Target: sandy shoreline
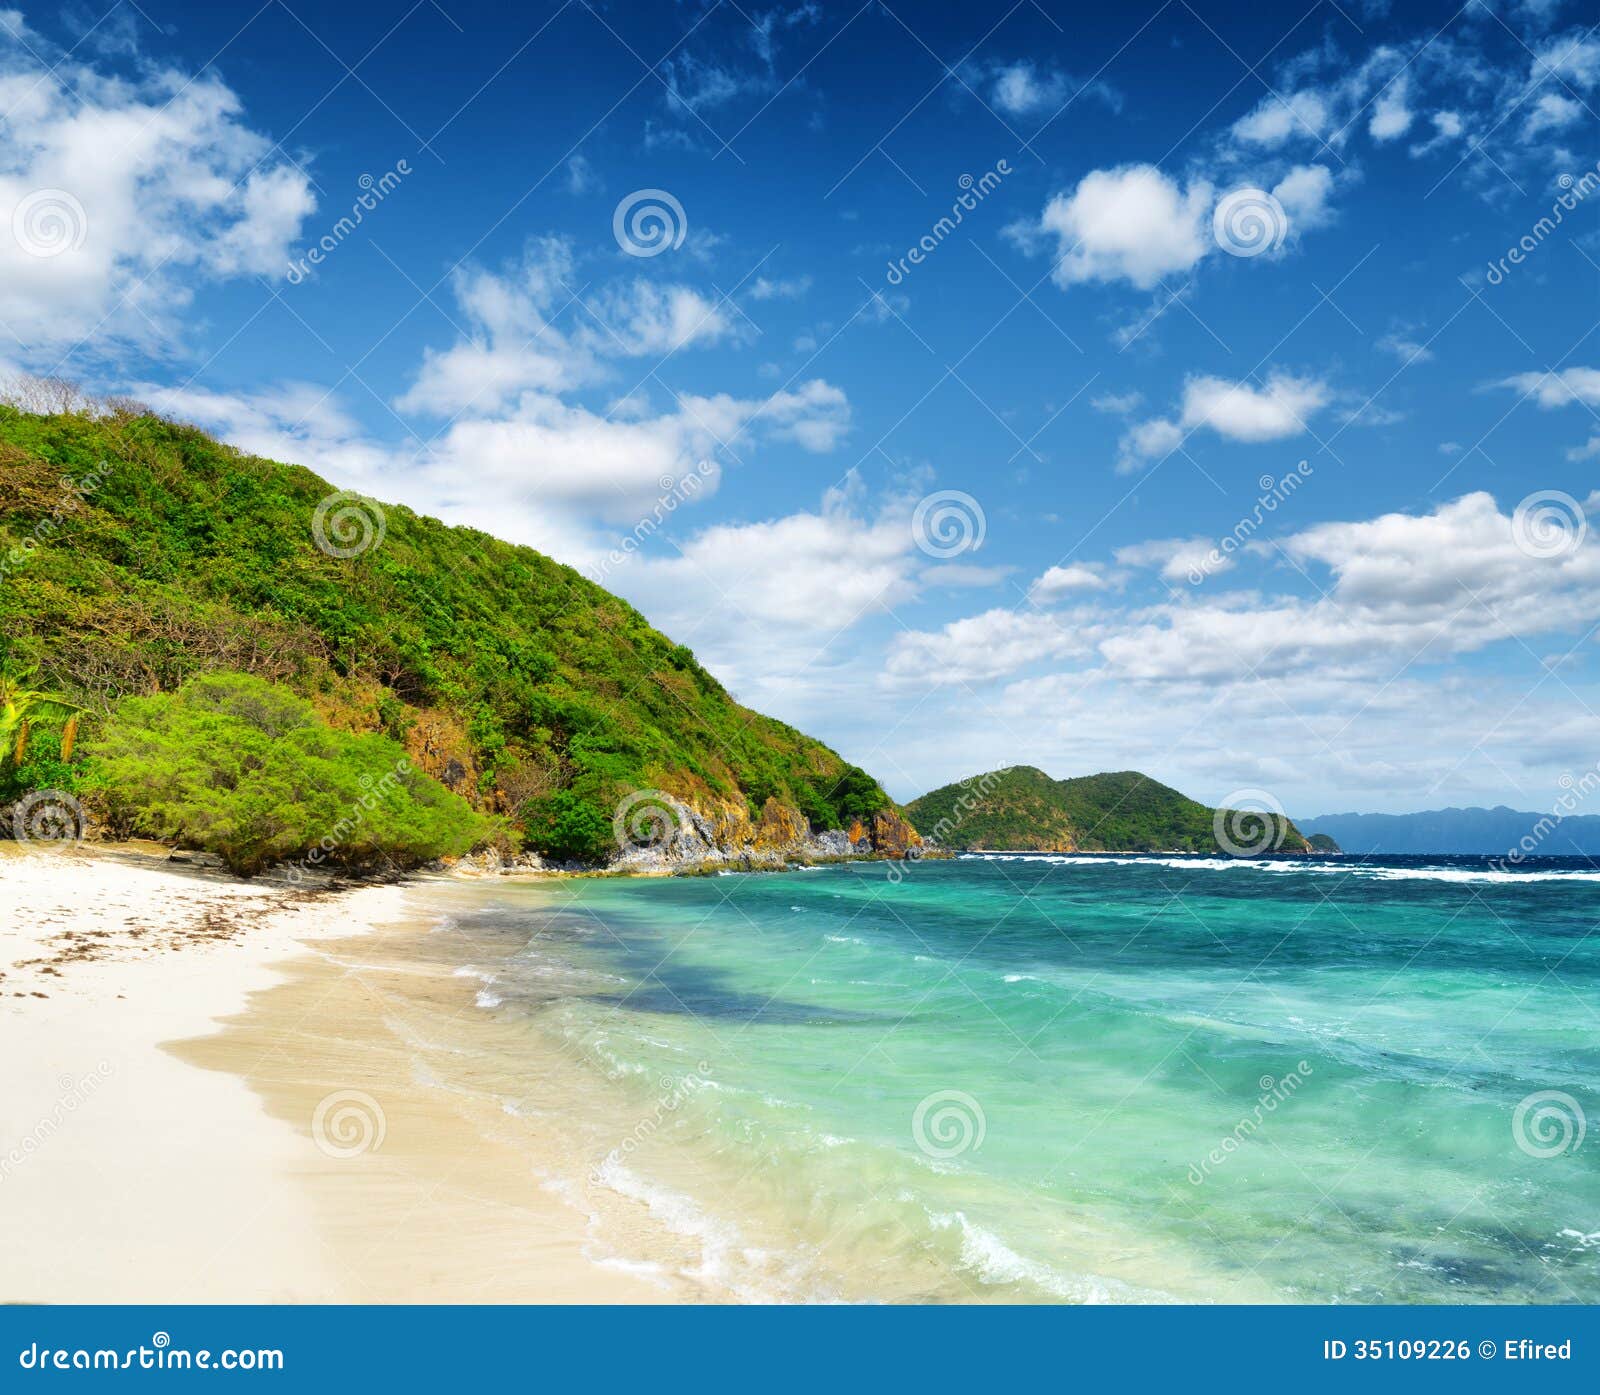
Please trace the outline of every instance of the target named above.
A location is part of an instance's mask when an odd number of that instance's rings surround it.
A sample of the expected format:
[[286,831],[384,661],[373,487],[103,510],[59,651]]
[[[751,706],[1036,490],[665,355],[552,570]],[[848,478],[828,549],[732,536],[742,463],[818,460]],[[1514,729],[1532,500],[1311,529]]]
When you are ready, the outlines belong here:
[[[583,1188],[581,1151],[564,1137],[559,1099],[508,1133],[481,1100],[440,1088],[404,1041],[437,1010],[459,1027],[458,986],[417,980],[414,968],[385,964],[386,937],[415,933],[427,882],[309,894],[164,865],[146,857],[5,849],[0,855],[0,1048],[9,1110],[0,1144],[0,1221],[9,1240],[0,1301],[665,1302],[713,1298],[670,1263],[672,1242],[621,1199]],[[641,1250],[668,1256],[668,1264],[636,1264],[595,1242],[596,1207],[609,1208],[608,1233],[637,1231]],[[395,973],[410,973],[403,996],[387,991]]]

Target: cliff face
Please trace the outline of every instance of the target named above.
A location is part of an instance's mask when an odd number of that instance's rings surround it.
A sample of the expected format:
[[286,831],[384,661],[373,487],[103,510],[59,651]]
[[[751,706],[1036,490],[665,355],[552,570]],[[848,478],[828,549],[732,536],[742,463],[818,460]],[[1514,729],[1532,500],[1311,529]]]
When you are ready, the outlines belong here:
[[708,803],[698,808],[675,796],[650,791],[650,797],[619,818],[617,832],[621,852],[608,866],[623,871],[682,871],[702,867],[754,868],[782,866],[790,862],[865,857],[901,858],[922,849],[923,839],[896,809],[874,813],[868,824],[856,819],[849,828],[816,831],[796,808],[769,797],[755,820],[743,803]]

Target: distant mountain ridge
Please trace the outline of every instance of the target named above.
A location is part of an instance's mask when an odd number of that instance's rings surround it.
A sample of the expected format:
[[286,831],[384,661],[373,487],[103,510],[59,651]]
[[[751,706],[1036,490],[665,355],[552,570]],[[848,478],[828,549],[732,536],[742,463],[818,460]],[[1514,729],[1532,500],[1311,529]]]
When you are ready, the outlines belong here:
[[1306,834],[1325,833],[1333,837],[1347,854],[1389,854],[1402,855],[1457,854],[1507,856],[1518,850],[1525,856],[1600,856],[1600,814],[1561,816],[1513,810],[1503,805],[1490,808],[1449,808],[1404,814],[1331,814],[1297,821]]
[[1313,851],[1306,837],[1284,816],[1247,810],[1214,810],[1137,771],[1121,771],[1057,780],[1035,767],[1014,766],[980,775],[933,790],[905,806],[906,817],[924,838],[951,849],[1082,852],[1185,852],[1248,856],[1270,852],[1308,853]]

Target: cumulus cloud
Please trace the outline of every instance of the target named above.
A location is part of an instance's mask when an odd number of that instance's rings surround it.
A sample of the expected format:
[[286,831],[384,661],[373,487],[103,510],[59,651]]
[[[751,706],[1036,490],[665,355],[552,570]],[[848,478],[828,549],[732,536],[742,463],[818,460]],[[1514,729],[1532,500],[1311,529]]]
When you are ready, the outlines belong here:
[[1263,383],[1236,382],[1209,375],[1193,376],[1186,381],[1177,419],[1155,418],[1138,423],[1125,432],[1119,444],[1118,471],[1125,474],[1152,460],[1163,458],[1176,450],[1191,433],[1204,428],[1235,442],[1255,443],[1288,438],[1306,431],[1308,420],[1329,402],[1331,392],[1323,381],[1274,370]]
[[1152,165],[1140,164],[1090,172],[1070,193],[1057,194],[1048,202],[1034,231],[1055,238],[1058,257],[1051,276],[1064,288],[1083,282],[1126,280],[1145,290],[1155,286],[1165,275],[1188,270],[1213,249],[1209,227],[1212,193],[1209,183],[1192,184],[1186,189]]
[[[1557,682],[1542,688],[1463,659],[1496,643],[1516,658],[1532,643],[1561,655],[1600,619],[1600,541],[1591,535],[1565,555],[1530,558],[1514,545],[1511,513],[1485,494],[1471,494],[1427,512],[1311,526],[1279,540],[1326,594],[1301,596],[1280,581],[1267,591],[1177,588],[1162,604],[1113,604],[1093,592],[1052,629],[1013,613],[991,611],[899,639],[889,683],[946,679],[929,720],[891,734],[890,759],[927,773],[926,784],[1015,760],[1018,733],[1025,733],[1028,759],[1059,775],[1103,768],[1105,753],[1211,801],[1246,784],[1272,789],[1297,815],[1323,811],[1330,791],[1354,791],[1345,803],[1367,808],[1393,798],[1484,804],[1504,797],[1507,778],[1527,781],[1529,808],[1555,796],[1557,775],[1590,765],[1600,723]],[[1118,551],[1118,563],[1167,566],[1194,540],[1166,539]],[[970,733],[955,753],[927,733],[955,728]]]
[[1328,402],[1328,387],[1317,379],[1274,372],[1259,386],[1208,376],[1192,377],[1185,385],[1181,422],[1189,430],[1204,426],[1229,439],[1244,442],[1261,442],[1295,436],[1307,429],[1307,420]]
[[1028,591],[1029,598],[1042,605],[1050,605],[1065,596],[1083,592],[1104,590],[1111,584],[1103,568],[1090,564],[1053,565],[1033,582]]
[[1333,579],[1325,597],[1264,602],[1224,594],[1215,600],[1171,605],[1101,642],[1100,652],[1115,672],[1145,680],[1286,673],[1330,665],[1382,675],[1410,665],[1439,662],[1514,636],[1533,636],[1600,620],[1600,545],[1591,538],[1561,556],[1534,558],[1518,547],[1511,517],[1480,491],[1421,515],[1393,513],[1362,522],[1317,524],[1278,544],[1302,565],[1325,567]]
[[1001,677],[1034,663],[1089,652],[1086,641],[1056,616],[1040,612],[995,608],[978,615],[954,621],[935,631],[904,632],[896,636],[889,647],[884,670],[890,680],[930,684],[978,683]]
[[179,317],[201,282],[242,275],[280,276],[287,271],[291,246],[315,203],[307,177],[262,134],[247,124],[238,96],[218,78],[148,64],[131,76],[110,73],[52,46],[11,12],[0,28],[0,103],[6,110],[6,140],[0,144],[0,226],[18,234],[0,238],[0,317],[25,352],[58,350],[94,334],[96,351],[118,343],[161,352],[175,345]]

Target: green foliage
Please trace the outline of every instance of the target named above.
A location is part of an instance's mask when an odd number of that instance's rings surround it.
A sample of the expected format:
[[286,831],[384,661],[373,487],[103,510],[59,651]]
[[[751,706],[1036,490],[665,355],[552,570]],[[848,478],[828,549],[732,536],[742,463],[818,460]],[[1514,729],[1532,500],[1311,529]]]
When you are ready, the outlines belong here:
[[572,790],[566,789],[529,803],[524,814],[524,828],[528,845],[547,857],[559,862],[576,862],[593,865],[603,862],[617,851],[611,814]]
[[[1033,767],[1011,767],[934,790],[906,806],[906,815],[922,836],[935,838],[947,847],[1030,850],[1223,852],[1216,835],[1217,812],[1138,772],[1114,772],[1057,781]],[[1276,848],[1293,853],[1306,850],[1306,840],[1286,818]]]
[[89,747],[91,783],[104,801],[113,827],[128,833],[173,841],[219,853],[234,872],[249,876],[276,862],[299,858],[314,865],[409,867],[441,855],[463,852],[487,831],[485,822],[461,799],[412,767],[402,748],[383,735],[352,735],[324,725],[307,702],[257,677],[219,673],[192,678],[175,693],[123,700]]
[[347,725],[404,740],[424,708],[443,714],[450,730],[466,732],[483,802],[515,807],[493,776],[554,759],[573,801],[533,810],[534,846],[600,849],[593,823],[635,788],[658,788],[692,801],[746,802],[758,810],[769,795],[800,808],[821,828],[894,807],[876,783],[819,742],[738,705],[687,649],[655,631],[633,608],[570,569],[534,551],[385,504],[383,542],[350,559],[327,556],[316,545],[311,524],[317,506],[333,489],[309,470],[245,456],[198,431],[150,416],[31,415],[0,406],[0,555],[33,533],[60,501],[59,480],[108,467],[0,584],[0,629],[62,694],[105,715],[114,692],[141,695],[172,690],[199,673],[242,670],[284,685]]

